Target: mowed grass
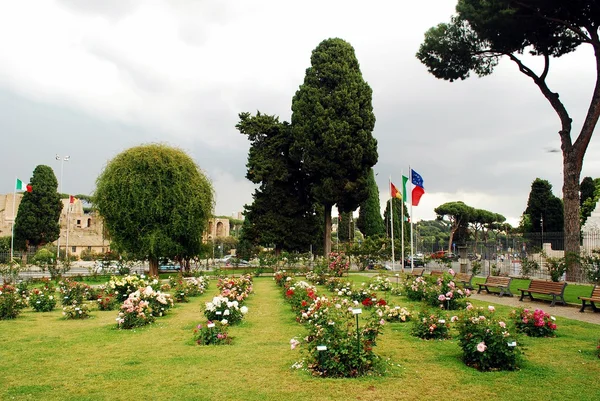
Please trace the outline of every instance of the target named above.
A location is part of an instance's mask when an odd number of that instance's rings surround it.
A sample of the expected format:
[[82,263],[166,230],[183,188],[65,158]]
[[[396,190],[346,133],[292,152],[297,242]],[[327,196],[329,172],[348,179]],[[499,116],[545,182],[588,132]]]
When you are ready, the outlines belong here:
[[[307,371],[291,369],[291,365],[302,357],[301,351],[290,350],[289,339],[306,335],[306,329],[298,323],[271,278],[255,278],[255,292],[248,301],[249,312],[244,323],[229,330],[234,339],[231,346],[197,346],[192,341],[193,327],[204,320],[200,307],[216,293],[214,282],[206,293],[187,304],[178,304],[168,316],[145,328],[128,331],[115,329],[116,312],[94,311],[91,319],[83,321],[64,321],[60,311],[36,314],[27,308],[16,320],[0,322],[0,400],[115,400],[138,399],[193,400],[424,400],[431,399],[464,400],[484,397],[502,400],[600,400],[600,360],[595,355],[595,347],[600,334],[600,326],[558,318],[559,329],[556,338],[536,339],[522,338],[526,361],[520,371],[482,373],[463,365],[457,340],[425,341],[410,336],[410,324],[387,324],[376,349],[381,358],[388,359],[397,367],[387,376],[355,379],[324,379],[312,377]],[[404,297],[389,297],[390,302],[418,310],[421,304],[408,302]],[[510,308],[498,306],[498,314],[507,315]]]

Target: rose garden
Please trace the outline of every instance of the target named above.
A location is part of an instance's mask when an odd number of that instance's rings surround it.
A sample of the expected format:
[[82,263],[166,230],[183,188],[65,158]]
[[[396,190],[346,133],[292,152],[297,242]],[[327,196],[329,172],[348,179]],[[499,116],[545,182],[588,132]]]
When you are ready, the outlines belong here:
[[254,277],[251,270],[222,272],[195,271],[185,276],[172,274],[151,278],[136,275],[103,277],[51,281],[47,279],[3,286],[0,298],[0,322],[2,381],[1,399],[124,399],[135,397],[185,399],[348,399],[348,393],[359,399],[431,399],[441,397],[469,399],[481,391],[501,399],[545,399],[550,391],[555,399],[595,399],[600,392],[596,378],[600,369],[597,325],[552,316],[547,302],[524,303],[524,308],[513,308],[472,299],[470,291],[454,283],[451,270],[440,276],[412,277],[403,273],[371,274],[348,273],[344,255],[336,255],[309,268],[300,266]]

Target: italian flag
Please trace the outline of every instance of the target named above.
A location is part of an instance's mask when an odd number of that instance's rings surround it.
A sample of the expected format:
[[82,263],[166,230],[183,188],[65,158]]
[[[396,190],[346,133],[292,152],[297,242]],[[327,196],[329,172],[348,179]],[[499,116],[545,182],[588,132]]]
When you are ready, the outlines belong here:
[[16,188],[15,186],[16,191],[23,191],[32,192],[32,186],[30,185],[24,185],[23,181],[17,178],[16,181]]

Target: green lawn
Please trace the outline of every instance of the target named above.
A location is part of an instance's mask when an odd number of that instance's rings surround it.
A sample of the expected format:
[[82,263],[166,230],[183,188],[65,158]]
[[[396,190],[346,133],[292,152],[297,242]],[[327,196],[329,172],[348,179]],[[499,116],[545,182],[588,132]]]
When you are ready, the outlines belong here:
[[[84,321],[64,321],[60,311],[35,313],[28,309],[15,320],[0,322],[0,400],[114,400],[137,399],[194,400],[407,400],[421,399],[469,400],[482,397],[504,400],[600,400],[600,360],[595,355],[595,347],[600,336],[600,326],[558,318],[559,329],[557,338],[519,340],[525,347],[526,362],[520,371],[483,373],[467,367],[461,361],[461,353],[456,341],[425,341],[409,336],[410,324],[387,324],[376,349],[378,354],[400,366],[389,376],[354,379],[319,379],[302,370],[291,370],[291,365],[302,357],[298,350],[290,350],[289,341],[293,336],[304,337],[305,329],[298,324],[271,277],[255,279],[255,293],[248,301],[249,312],[244,323],[229,330],[235,341],[229,346],[197,346],[191,340],[193,327],[202,321],[201,306],[216,293],[213,282],[206,294],[171,310],[170,315],[145,328],[128,331],[115,330],[116,312],[94,311],[91,319]],[[416,310],[420,305],[399,297],[388,297],[391,302]],[[506,315],[510,308],[498,306],[498,313]],[[352,275],[352,280],[365,281],[364,277]]]

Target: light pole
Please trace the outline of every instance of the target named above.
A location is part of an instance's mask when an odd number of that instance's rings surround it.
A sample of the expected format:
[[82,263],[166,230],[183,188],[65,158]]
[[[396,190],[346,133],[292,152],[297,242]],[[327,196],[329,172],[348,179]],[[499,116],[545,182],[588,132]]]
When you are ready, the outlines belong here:
[[[66,155],[61,157],[60,155],[56,154],[55,159],[56,160],[61,162],[60,183],[60,193],[62,196],[63,186],[63,180],[64,162],[70,160],[70,156]],[[59,236],[57,242],[57,263],[60,257],[60,237],[61,233],[60,222],[60,218],[62,214],[62,210],[61,208],[61,213],[59,216]],[[62,204],[62,199],[61,202]]]

